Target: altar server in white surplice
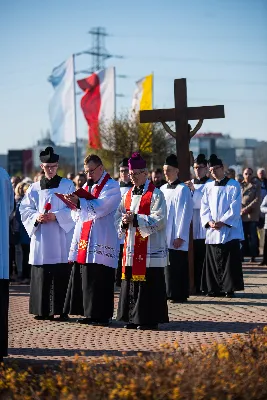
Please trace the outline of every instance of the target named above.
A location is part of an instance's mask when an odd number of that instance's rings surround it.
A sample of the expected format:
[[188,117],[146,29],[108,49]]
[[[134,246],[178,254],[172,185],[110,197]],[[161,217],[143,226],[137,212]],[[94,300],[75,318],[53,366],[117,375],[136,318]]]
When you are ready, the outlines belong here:
[[168,183],[164,185],[160,188],[164,194],[167,205],[167,242],[169,254],[169,262],[165,269],[165,275],[167,295],[168,299],[172,302],[186,302],[189,295],[189,275],[188,258],[189,236],[190,225],[192,220],[193,208],[192,196],[188,187],[178,179],[179,170],[178,165],[177,156],[172,154],[166,158],[163,168],[165,177]]
[[197,294],[201,293],[200,287],[201,285],[201,279],[206,249],[205,241],[206,235],[206,228],[202,227],[200,215],[201,201],[206,183],[213,181],[207,177],[208,170],[207,165],[207,161],[204,154],[199,154],[194,161],[194,168],[195,178],[185,183],[191,191],[193,202],[193,238],[194,260],[194,280],[196,292]]
[[240,184],[236,181],[225,176],[222,160],[214,154],[210,156],[209,165],[209,170],[214,181],[205,184],[201,205],[201,216],[202,226],[206,228],[206,253],[201,282],[201,290],[212,296],[224,294],[228,297],[233,296],[234,291],[244,290],[240,245],[240,241],[244,239],[241,215],[241,193]]
[[7,356],[8,344],[8,315],[9,293],[9,218],[14,208],[14,194],[10,178],[8,174],[4,169],[0,167],[0,217],[1,221],[0,226],[0,363],[3,359],[3,357]]
[[164,270],[167,260],[167,252],[165,231],[166,227],[166,204],[163,193],[152,184],[147,178],[148,173],[145,160],[143,160],[139,153],[134,153],[128,162],[130,178],[135,186],[124,195],[115,216],[115,224],[120,237],[126,235],[123,253],[122,281],[117,316],[117,320],[126,322],[125,328],[130,329],[150,330],[158,328],[158,324],[168,322],[168,314]]
[[55,154],[52,147],[47,147],[40,155],[41,167],[45,173],[41,180],[32,184],[28,189],[20,205],[21,220],[27,232],[31,239],[30,248],[29,262],[32,266],[31,272],[30,305],[29,309],[30,313],[35,315],[35,319],[53,319],[55,315],[60,315],[59,320],[66,320],[67,316],[63,314],[63,309],[70,273],[70,267],[68,263],[68,256],[74,227],[74,223],[71,217],[71,210],[54,194],[57,193],[65,194],[74,192],[75,189],[72,181],[57,175],[59,155]]
[[[125,193],[127,193],[133,186],[133,184],[130,179],[129,175],[128,158],[124,158],[119,164],[119,171],[120,175],[119,180],[121,196],[123,197]],[[124,234],[120,240],[120,254],[119,256],[118,267],[116,271],[116,286],[121,287],[122,262],[123,247],[125,238]]]
[[84,167],[88,180],[84,188],[87,191],[92,194],[92,199],[88,200],[84,198],[79,199],[76,195],[66,196],[78,207],[72,213],[74,219],[76,224],[69,256],[69,260],[74,262],[71,274],[64,308],[65,312],[75,315],[81,315],[86,318],[77,319],[79,323],[105,326],[109,324],[113,315],[114,303],[114,293],[115,271],[118,265],[119,247],[119,241],[114,222],[114,215],[121,198],[119,183],[111,178],[105,170],[101,160],[97,155],[91,154],[86,157],[84,161]]

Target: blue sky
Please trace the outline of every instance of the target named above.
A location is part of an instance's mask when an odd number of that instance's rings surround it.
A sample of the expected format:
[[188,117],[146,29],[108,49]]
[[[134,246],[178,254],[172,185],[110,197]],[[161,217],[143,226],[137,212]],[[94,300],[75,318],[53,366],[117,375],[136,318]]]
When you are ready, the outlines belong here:
[[[189,106],[225,104],[226,119],[205,121],[202,130],[231,134],[234,138],[248,137],[267,141],[267,0],[138,0],[132,1],[112,0],[0,0],[0,132],[1,136],[0,153],[6,153],[8,149],[26,148],[33,145],[41,136],[41,132],[49,128],[48,104],[52,91],[47,79],[53,68],[74,53],[91,47],[91,37],[87,33],[92,27],[103,26],[111,36],[106,38],[106,48],[112,54],[123,55],[124,59],[109,59],[106,65],[115,65],[118,74],[125,74],[127,79],[117,79],[117,91],[125,96],[117,100],[117,112],[130,107],[135,81],[153,71],[155,76],[154,106],[160,108],[173,106],[173,79],[184,77],[188,79],[188,102]],[[78,109],[78,136],[86,138],[86,125]],[[90,67],[91,57],[85,55],[80,57],[77,62],[79,69]]]

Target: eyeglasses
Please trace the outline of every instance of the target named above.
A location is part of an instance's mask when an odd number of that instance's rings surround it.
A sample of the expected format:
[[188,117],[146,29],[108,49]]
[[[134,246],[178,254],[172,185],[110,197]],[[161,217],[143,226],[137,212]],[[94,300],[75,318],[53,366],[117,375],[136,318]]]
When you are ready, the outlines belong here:
[[221,166],[217,166],[215,167],[209,168],[209,172],[211,172],[211,173],[223,167]]
[[134,176],[132,177],[135,177],[145,172],[146,171],[142,171],[138,172],[135,172],[137,173],[131,172],[127,175],[130,177]]
[[202,169],[207,167],[201,166],[196,166],[193,168],[197,170]]
[[127,173],[128,174],[129,173],[129,169],[120,169],[120,173]]
[[42,164],[44,168],[44,169],[49,170],[50,169],[54,169],[58,167],[58,164],[52,165],[44,165]]
[[101,164],[98,165],[98,166],[91,170],[86,170],[82,171],[87,175],[88,174],[90,174],[90,175],[94,173],[94,172]]

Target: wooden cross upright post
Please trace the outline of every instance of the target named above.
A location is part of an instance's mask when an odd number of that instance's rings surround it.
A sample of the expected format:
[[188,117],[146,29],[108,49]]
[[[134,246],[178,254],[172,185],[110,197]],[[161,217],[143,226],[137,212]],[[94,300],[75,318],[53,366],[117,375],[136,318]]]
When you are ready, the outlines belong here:
[[[152,123],[161,122],[166,130],[176,138],[176,148],[179,167],[179,178],[183,181],[188,181],[190,178],[190,165],[191,167],[190,157],[189,144],[194,132],[191,136],[188,126],[188,120],[198,120],[222,118],[225,117],[223,105],[195,107],[187,107],[187,93],[186,78],[174,79],[174,92],[175,108],[169,109],[146,110],[140,111],[140,123]],[[194,275],[193,252],[189,250],[189,260],[190,288],[192,293],[194,290]],[[166,122],[175,120],[176,132],[172,132],[166,123]],[[192,241],[192,234],[190,242],[191,242],[190,249],[193,250]]]

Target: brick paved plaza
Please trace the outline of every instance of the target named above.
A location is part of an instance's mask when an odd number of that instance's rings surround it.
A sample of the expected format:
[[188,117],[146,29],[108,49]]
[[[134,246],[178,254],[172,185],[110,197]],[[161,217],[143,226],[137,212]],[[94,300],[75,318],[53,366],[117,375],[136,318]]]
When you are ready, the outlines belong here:
[[[170,324],[161,325],[159,331],[145,331],[141,332],[123,329],[123,324],[113,321],[110,327],[91,327],[75,323],[76,318],[72,317],[69,322],[35,321],[28,312],[29,286],[12,284],[10,288],[10,309],[9,350],[10,358],[28,361],[39,360],[47,363],[65,358],[70,360],[75,354],[83,352],[87,357],[96,357],[105,354],[117,356],[125,355],[132,355],[139,351],[158,351],[162,343],[178,341],[180,345],[184,347],[226,339],[235,333],[244,334],[255,327],[267,325],[267,267],[261,267],[255,264],[244,264],[245,291],[237,293],[235,298],[212,298],[192,296],[186,304],[169,304],[169,310]],[[118,300],[118,293],[116,293],[116,305]]]

